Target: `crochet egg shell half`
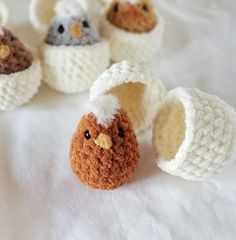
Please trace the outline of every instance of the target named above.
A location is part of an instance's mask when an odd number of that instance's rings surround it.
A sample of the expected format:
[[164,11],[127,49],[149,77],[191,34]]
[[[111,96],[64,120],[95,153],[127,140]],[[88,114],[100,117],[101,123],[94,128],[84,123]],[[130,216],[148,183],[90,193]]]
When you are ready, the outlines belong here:
[[92,45],[80,46],[56,46],[50,45],[45,43],[41,48],[41,54],[43,66],[44,74],[43,80],[47,83],[53,88],[61,92],[68,93],[73,93],[82,92],[88,90],[97,77],[106,69],[109,64],[109,60],[110,56],[109,51],[109,46],[106,40],[101,40],[101,41]]
[[163,170],[171,174],[190,180],[203,180],[213,176],[221,171],[224,166],[236,157],[236,114],[234,109],[217,97],[203,92],[198,89],[194,89],[176,88],[168,93],[163,105],[159,111],[154,121],[153,134],[153,148],[156,154],[158,166]]
[[128,116],[124,110],[120,108],[118,100],[112,96],[107,95],[95,100],[96,101],[90,103],[91,107],[86,115],[82,117],[77,129],[72,139],[70,156],[71,160],[71,168],[75,175],[85,184],[95,189],[110,190],[115,189],[127,183],[132,177],[136,169],[140,157],[139,152],[138,143],[131,123]]
[[[119,62],[125,60],[136,63],[143,63],[150,62],[160,50],[162,42],[162,38],[164,30],[164,21],[160,14],[157,14],[157,23],[154,27],[150,32],[139,33],[135,33],[129,32],[117,27],[111,23],[109,21],[106,16],[103,16],[102,23],[102,35],[109,41],[111,50],[111,59],[115,62]],[[107,8],[106,10],[104,15],[106,15]]]
[[[88,90],[97,77],[108,67],[110,60],[110,51],[108,42],[106,40],[97,38],[94,29],[90,31],[87,29],[93,26],[87,19],[87,13],[81,7],[78,1],[72,0],[68,1],[64,0],[58,1],[52,0],[48,1],[40,0],[32,0],[30,6],[30,18],[33,25],[37,30],[46,34],[49,28],[50,34],[46,38],[51,44],[45,42],[40,49],[43,67],[43,80],[53,88],[64,93],[76,93]],[[58,34],[61,36],[55,37],[55,29],[49,24],[57,24],[64,21],[64,25],[58,27]],[[94,40],[93,44],[86,44],[86,40],[90,43]],[[68,33],[71,36],[64,36]],[[87,24],[82,27],[82,23]],[[74,24],[67,25],[72,22]],[[91,34],[91,36],[87,36],[87,34]],[[84,39],[86,35],[88,39]],[[52,44],[54,41],[56,44]],[[69,28],[68,30],[65,26]]]
[[17,107],[30,101],[31,98],[36,94],[41,83],[42,74],[40,61],[36,58],[34,58],[32,65],[27,69],[20,72],[13,73],[8,75],[4,74],[0,74],[0,110],[13,110]]
[[32,55],[17,38],[10,32],[2,27],[0,37],[0,110],[12,110],[21,105],[28,102],[34,95],[38,90],[41,83],[42,72],[41,69],[41,65],[37,57]]
[[127,113],[131,121],[136,134],[143,133],[151,128],[153,120],[158,110],[161,105],[166,94],[167,93],[162,83],[157,79],[155,77],[148,68],[142,65],[126,62],[128,61],[124,61],[119,63],[115,64],[107,70],[96,80],[91,88],[90,93],[90,100],[94,100],[104,95],[108,94],[112,94],[116,96],[119,100],[121,106]]

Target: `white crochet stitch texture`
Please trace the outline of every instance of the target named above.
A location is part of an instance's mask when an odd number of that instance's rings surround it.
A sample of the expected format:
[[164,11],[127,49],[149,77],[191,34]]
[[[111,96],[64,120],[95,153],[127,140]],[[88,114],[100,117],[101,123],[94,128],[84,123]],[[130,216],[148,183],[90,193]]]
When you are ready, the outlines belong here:
[[44,74],[44,81],[48,83],[51,87],[61,92],[68,93],[68,94],[82,92],[88,90],[99,75],[108,67],[109,63],[110,56],[109,45],[106,40],[102,40],[102,41],[92,45],[80,46],[55,46],[44,44],[41,49],[42,58]]
[[144,132],[151,128],[153,120],[156,115],[158,110],[161,105],[166,94],[166,90],[161,82],[153,76],[149,69],[143,65],[135,64],[130,63],[125,61],[115,64],[109,69],[104,72],[94,83],[90,91],[90,101],[93,101],[106,94],[113,94],[118,97],[120,103],[123,108],[128,114],[131,120],[136,133],[139,134]]
[[236,140],[236,114],[234,110],[220,99],[218,97],[204,93],[197,89],[190,89],[178,88],[169,92],[162,107],[157,116],[154,122],[153,133],[153,148],[157,156],[157,164],[162,170],[174,175],[191,180],[202,180],[211,177],[221,171],[222,167],[231,160],[235,160],[236,154],[235,150]]
[[161,16],[158,14],[158,23],[152,31],[147,33],[132,33],[118,28],[113,25],[104,17],[102,24],[102,35],[109,41],[111,48],[111,59],[115,62],[119,62],[125,60],[132,62],[141,63],[146,63],[152,60],[156,54],[157,54],[161,47],[163,31],[164,31],[164,22]]
[[39,60],[35,59],[31,66],[27,69],[23,71],[10,74],[0,74],[0,110],[8,110],[6,111],[12,110],[21,105],[28,102],[37,92],[41,82],[41,78],[42,74],[41,67]]

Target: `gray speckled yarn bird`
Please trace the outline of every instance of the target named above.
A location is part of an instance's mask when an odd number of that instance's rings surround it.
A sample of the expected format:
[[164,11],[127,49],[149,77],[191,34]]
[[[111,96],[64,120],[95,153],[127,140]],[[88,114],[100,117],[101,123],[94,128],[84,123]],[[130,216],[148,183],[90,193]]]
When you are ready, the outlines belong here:
[[95,43],[100,41],[99,35],[95,25],[89,18],[81,8],[79,4],[74,1],[62,0],[57,3],[55,10],[56,14],[49,28],[48,33],[44,41],[48,44],[57,46],[64,45],[68,46],[72,45],[76,46],[81,45],[91,45]]

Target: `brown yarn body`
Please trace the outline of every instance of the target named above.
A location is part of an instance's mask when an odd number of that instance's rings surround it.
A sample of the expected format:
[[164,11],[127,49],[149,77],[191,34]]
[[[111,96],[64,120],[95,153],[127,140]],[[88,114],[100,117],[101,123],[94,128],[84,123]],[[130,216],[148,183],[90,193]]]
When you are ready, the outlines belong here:
[[107,14],[107,18],[111,24],[112,23],[115,26],[129,32],[138,33],[142,33],[149,32],[154,28],[157,23],[157,17],[154,11],[154,9],[153,5],[150,0],[140,0],[139,3],[135,4],[130,4],[132,3],[126,2],[122,3],[115,0],[113,0]]
[[4,30],[4,35],[0,35],[0,46],[1,46],[10,50],[9,56],[5,57],[6,56],[0,57],[0,74],[9,74],[25,70],[31,66],[33,61],[33,57],[31,53],[25,49],[25,48],[21,42],[9,31],[5,29]]
[[[83,117],[73,137],[72,141],[70,154],[71,162],[71,166],[74,173],[83,183],[93,188],[99,189],[110,190],[117,188],[126,183],[132,178],[138,163],[140,157],[139,154],[138,143],[131,123],[126,113],[122,109],[107,129],[97,124],[95,116],[91,113]],[[98,137],[100,133],[110,136],[113,143],[111,149],[105,149],[100,147],[95,144],[95,141]],[[119,128],[123,129],[125,134],[124,139],[118,136]],[[84,136],[84,131],[89,130],[91,137],[88,141]]]

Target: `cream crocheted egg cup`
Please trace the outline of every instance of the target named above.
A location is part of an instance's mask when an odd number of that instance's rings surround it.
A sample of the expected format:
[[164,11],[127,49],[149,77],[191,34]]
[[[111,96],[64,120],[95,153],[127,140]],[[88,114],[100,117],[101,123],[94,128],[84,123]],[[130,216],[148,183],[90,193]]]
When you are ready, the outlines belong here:
[[[40,49],[43,67],[43,80],[55,90],[68,94],[79,93],[88,90],[97,77],[110,65],[110,48],[107,40],[102,39],[101,41],[91,45],[66,46],[66,45],[55,46],[44,43]],[[55,14],[55,7],[58,1],[56,0],[31,0],[29,9],[30,19],[33,26],[42,36],[46,34],[49,26]],[[89,14],[90,10],[88,0],[77,0],[85,12]]]
[[44,44],[41,49],[41,53],[43,65],[44,81],[48,83],[51,87],[61,92],[69,94],[86,91],[90,88],[92,84],[99,75],[108,67],[109,63],[109,55],[110,57],[109,45],[105,39],[100,42],[92,45],[82,46],[55,46]]
[[34,59],[33,63],[28,69],[18,72],[10,74],[0,74],[0,110],[13,110],[17,107],[28,102],[37,92],[41,82],[42,73],[41,69],[41,65],[38,59]]
[[138,64],[132,64],[124,60],[123,62],[115,64],[109,69],[104,72],[94,83],[91,89],[90,94],[90,100],[95,100],[101,96],[109,93],[117,96],[123,109],[127,112],[132,122],[134,129],[137,134],[142,133],[146,131],[151,128],[153,120],[166,94],[166,91],[163,85],[159,80],[155,78],[148,68],[145,67]]
[[178,88],[169,92],[165,100],[163,105],[154,121],[153,134],[153,148],[157,156],[157,164],[162,170],[174,175],[191,180],[202,180],[211,177],[221,171],[224,165],[231,160],[235,160],[236,130],[236,114],[234,110],[220,99],[218,97],[204,93],[197,89],[190,89]]
[[148,33],[134,33],[128,32],[118,28],[113,25],[104,17],[102,24],[102,35],[109,41],[111,48],[111,59],[115,62],[119,62],[125,60],[136,63],[145,63],[150,62],[159,51],[161,47],[162,39],[164,28],[164,21],[160,15],[158,17],[158,23],[152,31]]

